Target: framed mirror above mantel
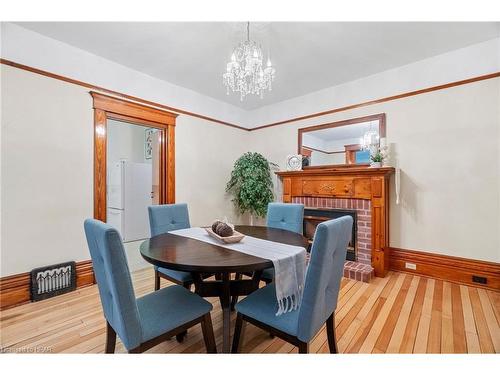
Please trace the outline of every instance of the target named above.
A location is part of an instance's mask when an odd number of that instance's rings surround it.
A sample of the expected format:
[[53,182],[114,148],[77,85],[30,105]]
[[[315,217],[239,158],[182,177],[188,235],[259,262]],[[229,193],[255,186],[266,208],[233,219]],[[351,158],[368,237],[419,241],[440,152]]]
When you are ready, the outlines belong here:
[[380,145],[380,140],[386,137],[386,118],[385,113],[377,114],[307,127],[298,129],[298,152],[306,160],[303,169],[322,168],[367,167],[370,165],[370,148]]

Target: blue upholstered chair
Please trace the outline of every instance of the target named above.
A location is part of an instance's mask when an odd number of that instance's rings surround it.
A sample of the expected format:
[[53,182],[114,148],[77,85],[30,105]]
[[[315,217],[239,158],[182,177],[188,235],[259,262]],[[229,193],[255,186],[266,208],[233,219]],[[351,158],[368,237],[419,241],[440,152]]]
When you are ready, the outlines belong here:
[[303,204],[289,203],[271,203],[268,205],[266,225],[271,228],[283,229],[301,234],[303,233],[303,226],[304,206]]
[[210,313],[212,305],[197,295],[178,285],[167,287],[136,299],[121,238],[117,230],[99,220],[87,219],[84,224],[85,233],[92,260],[102,305],[107,324],[106,353],[114,353],[117,333],[128,352],[142,352],[175,335],[181,334],[194,325],[201,323],[206,347],[208,352],[216,352],[215,342]]
[[249,322],[299,347],[299,353],[307,353],[309,342],[326,322],[329,347],[331,353],[338,353],[335,335],[335,313],[346,254],[347,247],[351,234],[353,219],[349,215],[340,218],[320,223],[317,227],[311,251],[311,256],[306,275],[303,296],[301,304],[297,310],[276,316],[277,304],[274,282],[252,293],[236,305],[237,315],[235,332],[233,338],[232,352],[238,352],[238,347],[242,337],[244,320]]
[[[187,204],[183,203],[179,204],[156,205],[148,207],[151,237],[174,230],[189,228],[190,226],[189,216]],[[177,284],[181,285],[189,289],[193,281],[191,273],[164,268],[155,266],[155,290],[160,289],[160,276]]]
[[[286,230],[302,234],[303,232],[303,226],[304,206],[303,204],[283,203],[269,203],[268,206],[266,223],[267,227]],[[271,283],[274,278],[274,268],[270,267],[262,271],[261,279],[267,284]],[[233,296],[231,303],[231,310],[234,310],[234,307],[238,300],[238,296]],[[237,273],[235,278],[240,280],[241,274]]]
[[[266,223],[267,227],[281,229],[303,234],[303,228],[304,206],[303,204],[284,203],[270,203],[268,206]],[[267,283],[271,282],[274,277],[274,268],[268,268],[263,271],[261,278]]]

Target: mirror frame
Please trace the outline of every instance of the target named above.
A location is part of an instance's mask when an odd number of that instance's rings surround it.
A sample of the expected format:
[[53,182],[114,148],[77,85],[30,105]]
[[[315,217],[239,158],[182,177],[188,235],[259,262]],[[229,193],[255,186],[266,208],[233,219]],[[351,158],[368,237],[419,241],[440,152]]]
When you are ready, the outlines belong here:
[[[360,117],[334,122],[327,123],[298,129],[298,154],[302,154],[302,137],[303,133],[305,133],[323,129],[345,126],[369,121],[379,120],[379,137],[382,138],[386,137],[386,114],[384,113],[377,114]],[[302,169],[312,169],[331,168],[333,167],[338,168],[361,167],[365,167],[369,166],[369,163],[352,164],[343,163],[345,164],[337,164],[313,166],[306,166]]]

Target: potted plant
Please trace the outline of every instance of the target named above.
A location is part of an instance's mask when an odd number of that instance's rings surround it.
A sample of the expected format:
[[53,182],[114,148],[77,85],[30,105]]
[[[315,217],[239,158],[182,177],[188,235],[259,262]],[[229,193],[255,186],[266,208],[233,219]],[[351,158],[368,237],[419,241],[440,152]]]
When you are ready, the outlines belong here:
[[382,147],[378,146],[371,150],[370,154],[370,158],[371,162],[370,166],[374,168],[378,168],[382,166],[383,162],[386,160],[388,151],[386,146]]
[[226,186],[226,191],[233,195],[233,202],[241,214],[249,212],[251,216],[251,224],[253,224],[253,216],[265,217],[268,204],[273,201],[274,197],[273,190],[273,184],[270,172],[270,166],[278,167],[276,164],[268,162],[268,160],[258,153],[247,152],[237,159],[229,181]]

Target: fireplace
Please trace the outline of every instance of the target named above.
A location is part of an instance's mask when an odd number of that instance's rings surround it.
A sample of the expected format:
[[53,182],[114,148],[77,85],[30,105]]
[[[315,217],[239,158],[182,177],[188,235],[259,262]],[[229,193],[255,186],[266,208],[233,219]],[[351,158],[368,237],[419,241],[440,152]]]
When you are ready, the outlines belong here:
[[305,208],[304,213],[303,230],[304,236],[308,239],[310,244],[312,243],[317,225],[324,221],[335,219],[344,216],[351,216],[353,219],[353,224],[351,236],[347,249],[346,260],[351,261],[356,261],[357,218],[357,214],[355,210],[336,209],[328,208]]
[[371,248],[372,240],[371,231],[372,225],[371,204],[370,200],[365,199],[347,198],[334,198],[320,197],[322,198],[298,196],[292,199],[292,203],[301,203],[305,205],[304,214],[304,235],[312,242],[317,225],[325,220],[329,220],[348,215],[353,218],[353,225],[350,242],[348,246],[344,268],[344,277],[362,281],[369,282],[373,276],[374,270],[371,264]]
[[282,201],[286,203],[302,203],[306,208],[351,210],[356,211],[356,236],[354,246],[356,261],[345,261],[344,274],[349,277],[368,281],[372,275],[384,277],[388,271],[390,254],[389,249],[389,178],[395,169],[391,167],[376,168],[352,166],[332,166],[317,168],[306,168],[302,171],[281,171],[275,173],[280,177],[282,184]]

